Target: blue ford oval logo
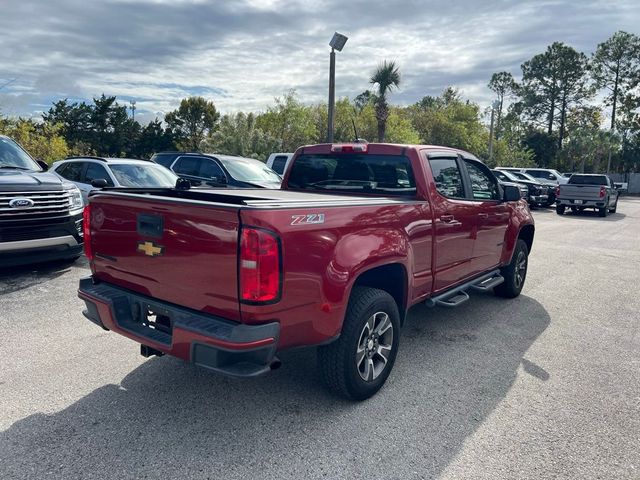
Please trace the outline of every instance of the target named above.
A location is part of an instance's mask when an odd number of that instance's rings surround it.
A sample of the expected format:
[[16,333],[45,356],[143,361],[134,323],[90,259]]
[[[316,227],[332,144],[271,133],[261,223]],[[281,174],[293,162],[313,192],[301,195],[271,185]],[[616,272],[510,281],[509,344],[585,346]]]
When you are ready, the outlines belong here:
[[11,200],[10,199],[9,205],[11,208],[15,208],[20,209],[33,207],[35,202],[31,199],[27,198],[15,198]]

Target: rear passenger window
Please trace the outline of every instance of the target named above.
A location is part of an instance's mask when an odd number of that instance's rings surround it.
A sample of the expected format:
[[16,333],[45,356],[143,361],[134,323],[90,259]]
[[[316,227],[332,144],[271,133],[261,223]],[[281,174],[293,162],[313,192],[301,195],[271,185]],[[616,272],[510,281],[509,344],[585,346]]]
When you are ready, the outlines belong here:
[[499,190],[496,182],[491,174],[479,165],[474,162],[465,160],[465,164],[470,178],[473,198],[475,200],[499,200],[500,198]]
[[175,157],[175,155],[169,154],[156,154],[153,158],[154,161],[159,164],[167,168],[169,168]]
[[438,158],[434,159],[429,159],[429,161],[438,192],[445,197],[454,198],[463,198],[465,197],[461,173],[455,158]]
[[82,171],[85,164],[84,162],[70,162],[63,166],[62,171],[60,168],[55,171],[64,178],[73,182],[81,182]]
[[180,157],[177,161],[173,169],[175,173],[180,174],[192,176],[199,176],[200,162],[198,158],[190,157]]
[[279,174],[283,173],[286,166],[287,160],[287,156],[276,156],[273,161],[272,167],[271,168],[276,172]]

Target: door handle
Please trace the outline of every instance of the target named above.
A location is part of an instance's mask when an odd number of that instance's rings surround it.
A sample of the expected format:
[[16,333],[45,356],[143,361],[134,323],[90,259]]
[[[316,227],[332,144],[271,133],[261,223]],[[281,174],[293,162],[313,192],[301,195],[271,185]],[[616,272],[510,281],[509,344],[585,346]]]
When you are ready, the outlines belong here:
[[441,215],[440,218],[441,221],[446,223],[450,223],[454,221],[455,219],[453,215],[447,214],[445,215]]
[[486,219],[488,218],[488,214],[484,213],[479,213],[478,216],[478,218],[482,219]]

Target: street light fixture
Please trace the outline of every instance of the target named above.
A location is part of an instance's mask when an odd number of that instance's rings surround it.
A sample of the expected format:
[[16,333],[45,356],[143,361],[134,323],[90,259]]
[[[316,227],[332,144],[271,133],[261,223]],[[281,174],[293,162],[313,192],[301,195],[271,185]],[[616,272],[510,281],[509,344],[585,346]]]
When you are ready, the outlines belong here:
[[335,32],[329,44],[332,48],[330,54],[329,90],[328,115],[328,125],[327,142],[332,144],[334,137],[334,119],[335,97],[335,51],[342,51],[345,44],[348,39],[345,35]]

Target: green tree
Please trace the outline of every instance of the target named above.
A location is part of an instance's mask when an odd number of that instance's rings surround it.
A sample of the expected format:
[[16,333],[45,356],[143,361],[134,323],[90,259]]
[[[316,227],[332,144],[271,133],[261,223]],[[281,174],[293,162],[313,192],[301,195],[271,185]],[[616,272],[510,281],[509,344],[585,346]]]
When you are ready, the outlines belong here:
[[141,129],[135,149],[135,156],[142,158],[149,157],[158,152],[162,151],[173,150],[176,148],[172,133],[169,129],[164,129],[160,120],[156,118]]
[[479,105],[462,100],[460,93],[454,88],[449,87],[438,97],[425,97],[415,104],[407,108],[407,113],[422,143],[447,146],[464,149],[477,155],[486,156],[488,141],[488,130],[481,122]]
[[554,125],[558,124],[557,148],[561,149],[565,133],[566,115],[571,107],[579,104],[592,96],[593,90],[590,85],[587,73],[588,61],[587,56],[560,42],[555,42],[543,53],[537,55],[522,65],[523,78],[521,91],[524,107],[534,121],[542,120],[546,125],[548,139],[554,134]]
[[200,147],[200,143],[209,135],[213,133],[220,116],[213,102],[209,101],[202,97],[189,97],[182,100],[179,107],[175,110],[166,114],[165,121],[175,137],[177,146],[183,150],[197,151]]
[[50,164],[55,161],[63,159],[69,154],[69,149],[66,142],[61,134],[62,126],[58,125],[42,124],[37,124],[33,120],[19,119],[15,120],[9,119],[0,119],[0,133],[10,137],[23,146],[34,158],[42,160]]
[[279,141],[279,150],[283,152],[292,152],[300,146],[317,142],[317,135],[314,108],[303,104],[299,101],[295,91],[291,90],[281,98],[276,98],[274,106],[268,107],[266,112],[258,115],[256,119],[256,126],[271,137]]
[[608,93],[605,99],[607,105],[612,107],[610,127],[613,131],[616,127],[616,120],[617,108],[623,98],[628,96],[640,81],[640,37],[623,31],[618,31],[614,35],[604,42],[599,44],[592,57],[591,64],[591,74],[596,84],[599,89],[606,89]]
[[255,158],[265,161],[269,154],[273,153],[279,146],[279,141],[266,134],[256,126],[255,115],[251,113],[247,114],[240,112],[234,115],[223,115],[217,129],[212,136],[204,140],[202,149],[205,151]]
[[375,105],[376,118],[378,126],[377,137],[379,142],[385,142],[386,125],[389,114],[389,108],[387,100],[388,93],[394,88],[398,88],[400,84],[400,73],[395,61],[385,61],[379,65],[370,78],[370,83],[377,86]]
[[502,126],[502,116],[505,100],[516,93],[518,86],[510,72],[501,71],[493,74],[488,84],[488,88],[494,92],[497,95],[498,107],[495,132],[496,140],[500,137]]

